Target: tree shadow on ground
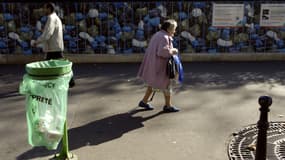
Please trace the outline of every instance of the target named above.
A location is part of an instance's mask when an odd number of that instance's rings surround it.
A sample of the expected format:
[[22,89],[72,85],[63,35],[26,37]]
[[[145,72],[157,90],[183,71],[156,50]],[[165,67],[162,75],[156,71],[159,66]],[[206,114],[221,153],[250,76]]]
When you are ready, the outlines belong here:
[[0,99],[2,99],[12,97],[21,96],[21,93],[20,95],[18,91],[7,91],[9,92],[1,93],[0,94]]
[[[252,83],[263,83],[270,84],[277,83],[285,86],[285,67],[284,62],[276,61],[266,61],[264,62],[199,62],[183,63],[184,71],[184,79],[181,90],[187,90],[190,88],[195,88],[203,90],[230,89],[234,89]],[[77,84],[83,86],[83,90],[75,90],[71,92],[75,95],[85,92],[91,93],[95,90],[103,94],[115,94],[121,92],[121,90],[116,88],[122,84],[132,86],[130,87],[143,86],[143,82],[136,79],[137,72],[139,68],[139,63],[133,64],[108,64],[86,65],[76,66],[74,70],[75,75],[79,77],[83,83]],[[80,67],[85,68],[83,71]]]
[[[147,117],[135,116],[133,115],[139,112],[146,111],[145,109],[136,109],[136,108],[128,112],[117,114],[112,116],[101,119],[76,128],[69,129],[68,131],[69,143],[69,147],[70,151],[86,146],[94,145],[98,145],[115,139],[120,138],[124,134],[131,131],[144,127],[143,122],[156,117],[164,113],[165,112],[161,111]],[[49,151],[42,147],[35,147],[32,149],[23,153],[15,158],[18,160],[24,160],[51,155],[59,152],[59,148],[61,148],[61,145],[59,145],[58,149],[54,151]]]
[[[278,83],[285,86],[285,66],[283,61],[266,61],[264,62],[199,62],[183,63],[184,71],[184,80],[182,89],[187,90],[194,87],[200,89],[234,89],[250,83]],[[80,95],[83,93],[93,93],[96,89],[96,91],[106,95],[119,93],[123,90],[117,88],[121,85],[128,85],[132,87],[140,86],[144,85],[141,81],[137,81],[136,78],[140,63],[122,63],[118,64],[74,64],[73,69],[76,86],[69,91],[74,95]],[[17,83],[21,81],[24,74],[23,66],[2,65],[0,68],[0,85],[4,86],[9,83]],[[1,89],[4,95],[5,92],[15,90],[15,89],[8,88],[6,89]]]

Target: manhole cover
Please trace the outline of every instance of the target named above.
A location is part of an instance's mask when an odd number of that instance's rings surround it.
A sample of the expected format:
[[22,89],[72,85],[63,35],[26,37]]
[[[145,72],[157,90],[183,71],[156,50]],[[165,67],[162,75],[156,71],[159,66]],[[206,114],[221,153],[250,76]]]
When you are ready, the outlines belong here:
[[[233,134],[229,143],[228,148],[228,155],[230,160],[254,160],[255,158],[255,152],[254,148],[256,144],[258,131],[256,124],[252,124],[252,125],[247,126],[238,132]],[[285,160],[285,122],[269,122],[269,127],[267,131],[267,160]]]

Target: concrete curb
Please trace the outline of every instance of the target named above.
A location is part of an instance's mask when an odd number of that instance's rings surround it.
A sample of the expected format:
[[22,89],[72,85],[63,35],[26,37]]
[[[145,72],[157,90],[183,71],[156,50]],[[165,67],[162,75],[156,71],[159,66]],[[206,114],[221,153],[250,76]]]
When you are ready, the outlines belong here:
[[[181,58],[183,62],[191,62],[198,61],[205,62],[214,61],[212,62],[221,61],[285,61],[285,54],[275,53],[254,53],[240,54],[242,53],[234,54],[205,54],[201,53],[191,54],[184,53],[186,54],[181,54]],[[119,54],[115,55],[111,54],[65,54],[65,57],[74,63],[134,63],[141,62],[143,58],[143,54]],[[8,55],[2,54],[0,57],[0,64],[24,64],[45,59],[43,54],[37,55],[17,55],[19,54],[12,55]]]
[[194,61],[209,62],[214,61],[212,62],[219,61],[281,61],[285,60],[285,54],[275,53],[249,53],[243,54],[245,53],[232,54],[232,53],[230,54],[185,54],[180,57],[182,57],[182,61],[189,62]]

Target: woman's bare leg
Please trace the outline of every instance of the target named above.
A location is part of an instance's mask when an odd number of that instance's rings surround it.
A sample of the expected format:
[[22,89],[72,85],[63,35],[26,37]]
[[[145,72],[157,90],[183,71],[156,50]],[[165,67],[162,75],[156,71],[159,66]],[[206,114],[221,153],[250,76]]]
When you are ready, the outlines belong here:
[[148,86],[143,99],[142,101],[145,103],[147,103],[149,98],[151,95],[153,91],[152,92],[152,87]]
[[170,107],[171,105],[171,94],[167,92],[164,91],[163,93],[164,93],[165,102],[165,106],[166,106]]

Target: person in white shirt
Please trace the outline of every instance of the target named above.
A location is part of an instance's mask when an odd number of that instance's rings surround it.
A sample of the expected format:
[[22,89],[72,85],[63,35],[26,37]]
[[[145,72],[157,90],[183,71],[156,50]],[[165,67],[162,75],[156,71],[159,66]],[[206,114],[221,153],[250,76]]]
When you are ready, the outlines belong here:
[[[47,21],[44,28],[43,32],[39,38],[34,42],[33,46],[37,46],[39,44],[43,44],[44,48],[43,50],[46,54],[46,56],[45,60],[55,59],[59,59],[64,58],[63,53],[64,49],[63,34],[63,27],[62,23],[60,19],[57,15],[55,11],[55,7],[54,3],[46,3],[43,9],[47,16]],[[73,77],[72,77],[69,83],[69,87],[72,88],[75,84]]]
[[63,30],[62,23],[60,19],[57,15],[55,11],[55,5],[52,3],[46,3],[43,9],[47,16],[47,21],[44,28],[43,32],[39,38],[34,42],[34,46],[36,46],[39,44],[43,44],[44,47],[43,50],[46,54],[46,60],[63,58],[64,43],[63,40]]

